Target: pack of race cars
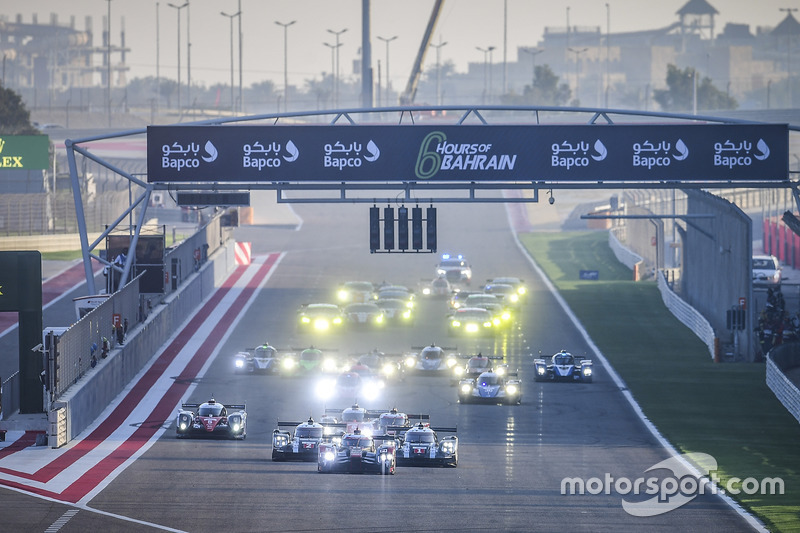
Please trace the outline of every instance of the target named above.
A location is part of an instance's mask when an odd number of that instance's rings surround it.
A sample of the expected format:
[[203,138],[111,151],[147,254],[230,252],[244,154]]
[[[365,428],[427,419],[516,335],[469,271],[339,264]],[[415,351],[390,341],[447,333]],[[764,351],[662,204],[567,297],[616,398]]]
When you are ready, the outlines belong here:
[[[521,405],[524,385],[518,370],[511,370],[501,355],[460,352],[456,346],[422,345],[401,353],[386,353],[376,348],[368,352],[345,354],[326,347],[277,348],[267,343],[235,353],[233,360],[234,373],[271,374],[283,377],[312,376],[317,380],[312,389],[321,402],[355,402],[348,408],[326,410],[318,419],[311,417],[302,421],[278,421],[272,436],[271,460],[316,462],[318,473],[336,472],[394,474],[398,465],[457,467],[459,443],[456,426],[432,426],[428,414],[407,414],[396,409],[369,410],[359,406],[357,401],[378,402],[383,389],[413,376],[438,376],[447,378],[460,404]],[[502,277],[489,279],[481,290],[470,290],[472,268],[462,256],[447,256],[437,266],[434,281],[424,281],[419,292],[425,298],[450,298],[446,323],[449,334],[456,337],[491,337],[509,329],[528,291],[520,278]],[[418,302],[416,292],[401,285],[348,280],[335,290],[336,303],[303,304],[297,314],[297,331],[323,335],[413,324]],[[176,419],[176,437],[213,437],[242,440],[247,436],[247,413],[245,404],[223,404],[212,398],[203,403],[183,403]],[[533,360],[534,381],[593,382],[593,365],[591,359],[562,350],[549,357],[539,356]]]

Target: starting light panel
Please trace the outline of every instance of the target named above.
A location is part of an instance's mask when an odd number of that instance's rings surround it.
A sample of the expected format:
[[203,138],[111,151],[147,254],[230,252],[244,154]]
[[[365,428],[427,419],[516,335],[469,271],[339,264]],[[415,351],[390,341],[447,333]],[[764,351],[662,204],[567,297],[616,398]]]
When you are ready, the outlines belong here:
[[[370,208],[370,253],[435,253],[437,245],[436,216],[436,208],[432,207],[427,208],[427,219],[423,219],[423,210],[419,206],[412,208],[411,227],[412,225],[411,248],[409,250],[409,210],[404,205],[397,209],[397,227],[395,240],[395,208],[386,206],[383,210],[383,218],[381,219],[381,208],[374,206]],[[423,236],[427,236],[427,248],[423,244]],[[381,232],[383,236],[383,248],[381,248]],[[381,222],[383,222],[383,227],[381,230]],[[428,227],[423,227],[426,222]]]

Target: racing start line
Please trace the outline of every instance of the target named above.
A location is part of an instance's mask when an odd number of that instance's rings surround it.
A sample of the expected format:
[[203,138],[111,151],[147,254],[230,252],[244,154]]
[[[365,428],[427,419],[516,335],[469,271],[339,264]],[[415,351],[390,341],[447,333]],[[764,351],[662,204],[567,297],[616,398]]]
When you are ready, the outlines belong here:
[[0,456],[0,485],[60,501],[84,505],[151,446],[165,430],[180,403],[196,378],[204,374],[232,327],[246,311],[282,259],[283,254],[273,253],[266,256],[254,257],[251,265],[237,267],[234,271],[144,370],[121,393],[119,402],[111,405],[99,416],[97,421],[69,444],[59,450],[9,443]]

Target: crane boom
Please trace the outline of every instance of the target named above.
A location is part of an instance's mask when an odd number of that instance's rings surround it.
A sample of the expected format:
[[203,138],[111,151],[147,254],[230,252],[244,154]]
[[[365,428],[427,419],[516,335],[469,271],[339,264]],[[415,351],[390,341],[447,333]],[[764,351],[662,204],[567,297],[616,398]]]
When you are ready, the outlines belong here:
[[400,97],[400,104],[405,105],[413,103],[417,89],[417,87],[421,74],[425,56],[430,44],[434,30],[443,6],[445,0],[436,0],[429,19],[413,68],[406,87],[403,93]]

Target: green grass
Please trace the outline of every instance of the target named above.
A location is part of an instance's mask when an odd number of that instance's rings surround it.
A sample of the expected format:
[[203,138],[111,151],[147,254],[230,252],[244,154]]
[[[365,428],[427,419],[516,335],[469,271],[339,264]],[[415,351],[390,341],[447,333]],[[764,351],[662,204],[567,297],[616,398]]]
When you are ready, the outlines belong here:
[[[778,531],[800,531],[800,425],[776,399],[765,383],[765,366],[760,363],[713,363],[705,345],[666,309],[654,282],[633,282],[631,271],[618,262],[608,246],[606,232],[561,233],[523,234],[521,240],[584,326],[595,343],[627,385],[646,415],[679,452],[700,452],[710,454],[718,461],[718,474],[723,483],[731,477],[758,479],[780,477],[785,483],[785,495],[741,495],[737,497],[740,504],[760,518],[770,529]],[[599,281],[580,281],[578,275],[580,269],[599,270]]]

